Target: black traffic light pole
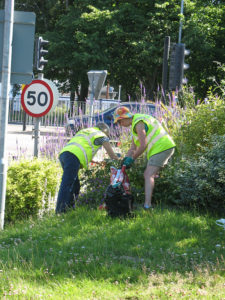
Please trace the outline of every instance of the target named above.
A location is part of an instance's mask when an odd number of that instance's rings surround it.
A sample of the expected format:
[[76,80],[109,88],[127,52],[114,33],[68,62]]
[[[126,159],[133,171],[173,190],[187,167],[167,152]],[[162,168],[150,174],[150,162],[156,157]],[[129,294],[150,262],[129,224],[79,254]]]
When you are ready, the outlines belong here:
[[164,40],[164,47],[163,62],[162,79],[163,96],[163,100],[165,104],[165,102],[166,94],[168,86],[167,82],[168,72],[169,53],[170,51],[170,36],[166,36]]
[[170,62],[169,83],[169,90],[175,91],[179,91],[182,87],[183,81],[184,70],[188,68],[188,65],[184,63],[184,59],[188,52],[185,48],[185,44],[181,43],[182,31],[182,26],[183,6],[183,0],[181,0],[180,19],[179,30],[178,43],[172,43],[171,46]]
[[180,17],[179,32],[178,43],[181,43],[182,29],[182,23],[183,9],[183,0],[181,0],[181,4]]

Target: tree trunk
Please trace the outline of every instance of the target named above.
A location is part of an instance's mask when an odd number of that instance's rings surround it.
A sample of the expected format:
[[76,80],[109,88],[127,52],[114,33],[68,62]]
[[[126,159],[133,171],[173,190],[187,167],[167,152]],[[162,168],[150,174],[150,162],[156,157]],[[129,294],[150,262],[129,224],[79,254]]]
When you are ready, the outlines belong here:
[[83,82],[81,85],[80,91],[80,95],[78,97],[79,104],[79,108],[82,110],[82,114],[85,114],[86,112],[86,100],[88,96],[88,84],[85,83],[87,82]]
[[71,90],[70,97],[70,107],[69,116],[73,116],[74,115],[74,111],[75,97],[75,90]]
[[157,81],[156,81],[158,73],[158,69],[159,68],[155,67],[154,72],[153,72],[151,77],[146,78],[145,83],[144,81],[144,85],[146,93],[146,99],[149,100],[154,101],[154,91],[158,90],[157,89],[156,84]]

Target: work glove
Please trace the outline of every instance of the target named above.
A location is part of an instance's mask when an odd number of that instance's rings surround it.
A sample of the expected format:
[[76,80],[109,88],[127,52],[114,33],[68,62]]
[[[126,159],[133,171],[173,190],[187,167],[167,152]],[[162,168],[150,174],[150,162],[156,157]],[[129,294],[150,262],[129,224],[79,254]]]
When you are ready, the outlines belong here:
[[121,166],[125,165],[127,170],[128,169],[132,166],[133,162],[134,164],[134,159],[131,157],[125,157],[122,161]]

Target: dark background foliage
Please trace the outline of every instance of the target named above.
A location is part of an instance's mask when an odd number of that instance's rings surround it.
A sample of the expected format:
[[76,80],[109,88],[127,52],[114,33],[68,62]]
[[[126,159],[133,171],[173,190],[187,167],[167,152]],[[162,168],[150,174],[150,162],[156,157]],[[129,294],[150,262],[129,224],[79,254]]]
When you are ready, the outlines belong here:
[[[130,99],[135,100],[140,89],[140,82],[145,88],[146,98],[151,99],[161,83],[164,40],[165,36],[171,36],[171,42],[177,43],[180,17],[180,0],[164,1],[149,1],[145,0],[133,1],[100,0],[96,1],[84,0],[60,0],[32,1],[16,0],[15,5],[15,10],[32,11],[36,13],[36,36],[42,36],[50,41],[48,58],[49,62],[45,69],[45,77],[60,81],[62,90],[71,92],[73,98],[75,90],[80,100],[84,100],[87,95],[88,88],[87,71],[94,69],[108,69],[108,81],[118,90],[118,85],[122,85],[122,100]],[[191,52],[186,61],[191,65],[186,74],[190,85],[194,87],[197,97],[205,97],[209,87],[213,84],[210,78],[214,75],[218,80],[220,76],[214,61],[225,62],[225,43],[224,39],[225,27],[225,16],[224,1],[196,1],[185,1],[184,6],[182,41]]]

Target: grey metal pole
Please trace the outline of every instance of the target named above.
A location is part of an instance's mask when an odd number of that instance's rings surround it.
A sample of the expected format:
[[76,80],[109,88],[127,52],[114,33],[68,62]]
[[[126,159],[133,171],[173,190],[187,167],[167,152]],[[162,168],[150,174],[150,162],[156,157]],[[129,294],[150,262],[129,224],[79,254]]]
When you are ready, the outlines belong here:
[[178,43],[181,43],[182,31],[182,24],[183,10],[183,0],[181,0],[181,9],[180,14],[181,16],[180,17],[179,32]]
[[3,230],[4,226],[5,203],[6,191],[7,164],[6,149],[6,140],[8,117],[9,96],[10,86],[11,69],[12,49],[13,28],[14,14],[14,0],[5,0],[4,21],[3,44],[2,69],[1,71],[2,75],[1,93],[0,100],[0,122],[1,126],[0,131],[0,229]]
[[90,103],[90,119],[89,126],[91,127],[93,126],[93,122],[94,106],[94,77],[93,75],[91,87]]
[[121,100],[121,85],[119,85],[118,99],[119,100]]
[[169,60],[170,44],[170,36],[166,36],[164,40],[164,45],[163,62],[162,80],[162,85],[164,96],[163,94],[164,104],[165,102],[165,98],[167,90],[168,85],[167,81],[168,73],[168,64]]
[[40,131],[39,126],[40,128],[40,117],[36,117],[38,118],[35,118],[34,129],[33,128],[34,133],[34,137],[33,135],[34,141],[34,157],[38,157],[39,151],[39,145]]
[[[40,122],[41,118],[40,117],[36,117],[38,118],[35,118],[35,122],[33,132],[34,130],[34,137],[33,135],[34,141],[34,157],[38,157],[39,153],[39,147],[40,131]],[[43,73],[38,73],[38,79],[41,80],[43,79]]]

